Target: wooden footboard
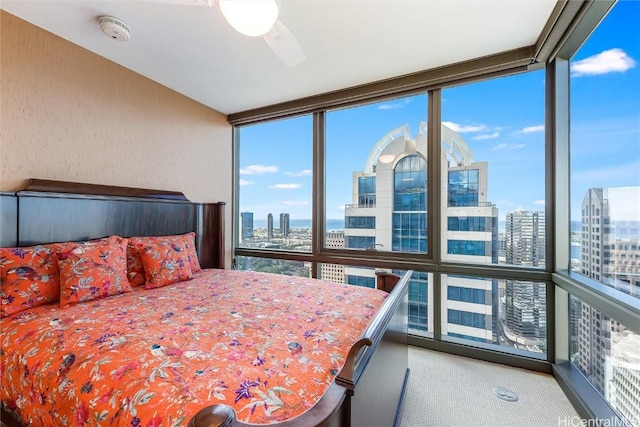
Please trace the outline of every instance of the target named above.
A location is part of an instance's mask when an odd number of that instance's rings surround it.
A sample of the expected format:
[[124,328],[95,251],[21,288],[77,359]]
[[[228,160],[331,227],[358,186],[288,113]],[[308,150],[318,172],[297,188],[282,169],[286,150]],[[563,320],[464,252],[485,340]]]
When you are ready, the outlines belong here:
[[[409,375],[407,336],[409,279],[414,272],[408,271],[401,277],[385,273],[385,279],[394,283],[388,287],[393,289],[361,338],[352,346],[344,366],[326,393],[316,406],[297,418],[276,424],[271,424],[270,427],[348,427],[395,426],[399,424],[404,397],[404,392]],[[216,404],[204,408],[190,420],[189,427],[249,427],[250,425],[236,420],[235,413],[229,406]]]

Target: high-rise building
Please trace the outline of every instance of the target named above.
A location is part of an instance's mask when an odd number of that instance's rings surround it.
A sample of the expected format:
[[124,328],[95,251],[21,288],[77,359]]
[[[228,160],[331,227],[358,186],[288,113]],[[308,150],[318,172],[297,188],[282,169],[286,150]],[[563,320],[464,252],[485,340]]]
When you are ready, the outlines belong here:
[[[498,210],[488,199],[488,177],[487,162],[475,162],[468,146],[456,132],[442,125],[443,147],[447,147],[451,157],[442,158],[442,169],[446,176],[443,180],[446,184],[446,203],[442,204],[440,211],[441,217],[442,255],[443,259],[468,263],[498,264]],[[486,278],[471,278],[454,275],[441,275],[441,285],[447,296],[446,307],[447,321],[442,320],[442,333],[450,337],[488,343],[498,343],[498,319],[499,299],[498,280]]]
[[543,267],[545,266],[545,214],[541,211],[526,211],[521,208],[511,213],[507,213],[505,218],[506,224],[506,263],[512,265]]
[[[582,203],[581,274],[631,295],[640,296],[640,261],[629,254],[636,253],[640,244],[640,187],[588,188]],[[637,395],[640,388],[640,348],[637,344],[638,336],[633,334],[622,324],[587,304],[578,303],[576,309],[579,314],[577,330],[578,334],[575,363],[590,380],[596,389],[605,396],[614,409],[622,413],[626,419],[638,419]]]
[[[391,130],[373,146],[366,161],[364,170],[353,172],[352,203],[345,206],[345,247],[353,249],[426,253],[428,244],[427,227],[427,152],[426,123],[421,122],[417,135],[413,137],[407,125]],[[468,146],[457,133],[442,125],[443,146],[442,169],[446,177],[443,181],[447,183],[447,201],[438,212],[434,209],[431,214],[442,214],[443,257],[453,261],[497,263],[497,209],[487,199],[487,162],[474,162]],[[442,284],[447,300],[442,333],[451,337],[487,342],[495,342],[495,321],[497,317],[497,283],[493,280],[472,279],[451,275],[442,275]],[[428,273],[416,271],[410,283],[409,324],[411,329],[427,331],[433,315],[428,310]],[[345,282],[356,285],[375,287],[375,269],[348,265],[345,269]]]
[[[345,283],[344,265],[340,264],[336,264],[322,263],[320,267],[321,273],[320,277],[322,280],[340,283]],[[345,242],[344,231],[330,231],[325,233],[325,248],[345,248]]]
[[611,355],[605,359],[605,370],[608,381],[606,382],[607,390],[606,396],[613,407],[627,420],[640,420],[640,335],[634,334],[629,331],[625,331],[621,333],[612,334]]
[[267,217],[267,239],[269,240],[273,239],[273,216],[270,212]]
[[253,212],[241,212],[240,218],[241,220],[241,236],[243,239],[248,238],[253,238]]
[[592,188],[587,191],[582,203],[581,273],[586,276],[634,296],[640,297],[640,260],[635,255],[640,245],[640,185],[630,187]]
[[284,237],[288,237],[290,232],[290,217],[288,213],[281,213],[280,216],[280,232],[283,238]]
[[[542,283],[532,283],[527,281],[513,280],[506,280],[505,297],[506,325],[503,325],[506,336],[512,340],[532,347],[542,345],[546,340],[546,285]],[[527,211],[520,209],[506,215],[506,255],[505,260],[507,264],[534,267],[545,267],[545,216],[543,211]]]

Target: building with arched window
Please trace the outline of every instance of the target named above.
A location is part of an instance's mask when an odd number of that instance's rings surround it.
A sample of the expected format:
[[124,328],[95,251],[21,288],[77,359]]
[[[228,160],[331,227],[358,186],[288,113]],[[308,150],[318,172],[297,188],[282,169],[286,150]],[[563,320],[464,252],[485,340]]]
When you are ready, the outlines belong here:
[[[426,123],[421,122],[416,136],[411,135],[408,124],[390,131],[373,146],[362,171],[353,172],[352,204],[345,207],[345,248],[352,249],[386,251],[405,253],[427,253],[428,247],[427,222],[429,211],[427,204],[427,162]],[[470,150],[459,134],[442,124],[443,155],[441,161],[443,181],[448,183],[446,204],[442,205],[437,213],[442,217],[443,258],[453,261],[497,263],[497,208],[487,200],[487,162],[474,162]],[[470,280],[453,275],[443,276],[447,310],[443,313],[442,332],[450,337],[490,343],[497,341],[497,306],[492,299],[498,296],[496,280]],[[420,331],[428,331],[433,314],[428,311],[428,273],[415,271],[410,287],[410,328]],[[345,268],[345,281],[350,284],[373,287],[375,283],[375,269],[350,266]]]

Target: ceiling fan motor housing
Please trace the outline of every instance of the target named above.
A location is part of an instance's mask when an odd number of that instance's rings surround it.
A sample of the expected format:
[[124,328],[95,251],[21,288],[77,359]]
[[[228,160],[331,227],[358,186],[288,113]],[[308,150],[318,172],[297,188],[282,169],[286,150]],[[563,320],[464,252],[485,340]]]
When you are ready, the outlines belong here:
[[113,39],[120,41],[125,41],[129,40],[131,32],[130,28],[121,20],[117,18],[110,16],[102,16],[98,18],[101,29],[105,35]]

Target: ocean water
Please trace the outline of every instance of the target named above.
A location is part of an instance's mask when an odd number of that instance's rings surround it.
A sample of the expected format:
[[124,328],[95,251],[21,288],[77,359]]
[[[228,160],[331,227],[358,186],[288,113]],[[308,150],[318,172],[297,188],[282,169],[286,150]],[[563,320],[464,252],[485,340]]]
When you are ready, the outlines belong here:
[[[290,219],[290,229],[311,229],[312,219]],[[344,230],[344,219],[328,219],[326,222],[326,231],[337,231]],[[254,219],[254,228],[267,228],[267,223],[266,219]],[[279,217],[274,217],[274,228],[279,228]]]
[[581,245],[578,243],[571,243],[570,252],[570,257],[573,259],[580,259],[581,253]]

